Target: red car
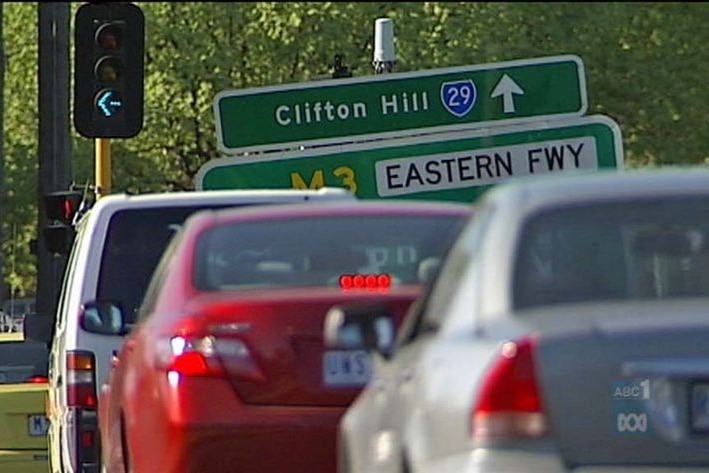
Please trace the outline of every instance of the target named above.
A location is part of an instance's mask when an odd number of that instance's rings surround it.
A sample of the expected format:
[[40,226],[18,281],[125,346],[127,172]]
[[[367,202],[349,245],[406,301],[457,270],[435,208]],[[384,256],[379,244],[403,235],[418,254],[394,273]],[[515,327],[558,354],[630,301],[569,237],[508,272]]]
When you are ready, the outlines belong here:
[[95,333],[128,333],[106,385],[102,387],[99,415],[103,467],[108,472],[148,473],[195,472],[332,473],[336,472],[336,430],[340,418],[368,380],[371,371],[369,355],[362,351],[328,350],[322,342],[325,313],[335,304],[368,301],[383,303],[400,319],[422,289],[427,274],[447,249],[461,225],[472,213],[472,206],[452,203],[363,201],[203,211],[189,218],[167,249],[152,278],[134,327],[125,327],[126,314],[108,300],[85,305],[81,325]]

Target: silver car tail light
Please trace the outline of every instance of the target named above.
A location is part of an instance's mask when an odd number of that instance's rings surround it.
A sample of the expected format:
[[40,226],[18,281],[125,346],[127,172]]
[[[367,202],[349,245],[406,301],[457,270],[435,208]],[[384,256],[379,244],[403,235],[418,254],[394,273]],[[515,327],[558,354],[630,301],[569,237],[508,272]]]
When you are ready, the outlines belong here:
[[474,440],[509,438],[538,438],[548,435],[548,421],[543,405],[536,375],[534,355],[535,341],[531,336],[522,339],[503,343],[498,354],[491,367],[485,375],[471,417],[470,431]]

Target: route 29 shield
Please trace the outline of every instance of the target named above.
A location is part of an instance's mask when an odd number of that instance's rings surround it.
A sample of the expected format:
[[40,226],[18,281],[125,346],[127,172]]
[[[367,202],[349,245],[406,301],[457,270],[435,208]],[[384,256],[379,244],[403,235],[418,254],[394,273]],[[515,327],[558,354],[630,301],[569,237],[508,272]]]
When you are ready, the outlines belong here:
[[444,106],[450,113],[459,118],[468,114],[474,107],[477,96],[476,86],[471,79],[458,81],[442,83],[440,91],[441,99]]

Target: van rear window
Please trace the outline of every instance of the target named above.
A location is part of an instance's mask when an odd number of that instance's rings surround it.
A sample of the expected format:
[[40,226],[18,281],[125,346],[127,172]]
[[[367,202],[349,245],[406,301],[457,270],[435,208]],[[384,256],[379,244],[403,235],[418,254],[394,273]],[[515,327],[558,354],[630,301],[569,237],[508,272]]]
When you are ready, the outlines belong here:
[[234,205],[205,205],[196,206],[164,207],[129,209],[116,212],[110,220],[105,245],[103,251],[98,282],[97,299],[116,301],[122,305],[128,323],[134,323],[135,314],[141,302],[153,272],[170,240],[189,215],[199,210],[235,207]]

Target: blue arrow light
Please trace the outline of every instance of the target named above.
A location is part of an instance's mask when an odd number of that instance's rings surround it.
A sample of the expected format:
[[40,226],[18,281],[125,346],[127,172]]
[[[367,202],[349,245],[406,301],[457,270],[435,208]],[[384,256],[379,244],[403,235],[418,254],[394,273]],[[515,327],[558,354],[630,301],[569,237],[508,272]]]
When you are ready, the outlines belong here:
[[117,93],[114,90],[109,89],[102,91],[98,95],[96,103],[98,107],[105,117],[109,118],[113,116],[117,113],[119,108],[122,107],[123,103]]

